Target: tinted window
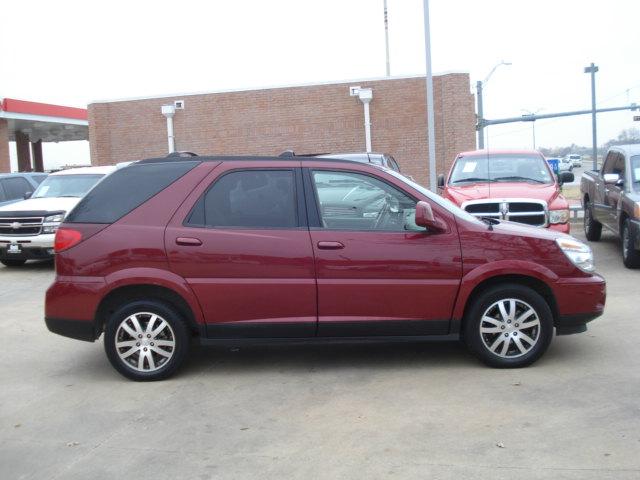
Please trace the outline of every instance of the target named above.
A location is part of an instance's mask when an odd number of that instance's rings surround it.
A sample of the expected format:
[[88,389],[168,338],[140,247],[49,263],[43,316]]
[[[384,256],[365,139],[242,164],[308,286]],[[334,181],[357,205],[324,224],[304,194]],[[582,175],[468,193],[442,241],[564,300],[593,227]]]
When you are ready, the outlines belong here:
[[31,178],[38,184],[42,183],[47,177],[46,173],[42,175],[32,175]]
[[195,161],[180,161],[176,162],[154,163],[137,163],[116,171],[109,175],[85,196],[66,218],[65,222],[84,223],[113,223],[142,204],[177,180],[201,162]]
[[23,198],[26,192],[31,192],[34,190],[30,185],[24,178],[18,177],[4,178],[2,182],[7,200]]
[[415,224],[415,213],[416,201],[397,189],[384,182],[367,175],[348,172],[314,171],[312,176],[316,191],[319,204],[322,223],[325,228],[355,230],[401,231],[409,230],[425,230]]
[[615,164],[614,164],[612,173],[618,174],[621,178],[624,178],[625,170],[625,159],[623,154],[618,153],[616,156]]
[[83,197],[100,179],[104,177],[104,174],[69,174],[67,175],[54,175],[50,176],[38,186],[31,198],[45,198],[68,197]]
[[631,156],[630,160],[632,176],[633,187],[636,191],[640,189],[640,155]]
[[0,202],[6,201],[8,199],[5,196],[3,187],[2,186],[2,181],[0,181]]
[[186,223],[193,226],[263,228],[292,228],[298,226],[294,172],[290,170],[247,170],[228,173],[217,179],[197,204]]

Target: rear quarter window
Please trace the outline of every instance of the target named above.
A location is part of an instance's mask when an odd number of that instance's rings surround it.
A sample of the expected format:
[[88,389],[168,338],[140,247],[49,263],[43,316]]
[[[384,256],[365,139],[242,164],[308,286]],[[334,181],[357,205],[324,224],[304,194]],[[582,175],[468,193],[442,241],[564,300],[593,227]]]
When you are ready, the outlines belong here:
[[201,162],[197,161],[179,161],[175,162],[143,163],[134,164],[116,171],[97,184],[78,204],[70,213],[64,221],[71,223],[89,223],[108,224],[113,223],[127,214],[166,188],[191,170]]

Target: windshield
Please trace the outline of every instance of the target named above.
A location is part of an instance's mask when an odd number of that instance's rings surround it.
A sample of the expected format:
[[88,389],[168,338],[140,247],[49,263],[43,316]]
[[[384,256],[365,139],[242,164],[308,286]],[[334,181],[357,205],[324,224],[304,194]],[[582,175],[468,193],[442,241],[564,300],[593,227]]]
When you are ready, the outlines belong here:
[[458,158],[451,173],[449,184],[458,184],[482,182],[526,182],[544,184],[549,184],[554,182],[547,164],[543,158],[537,155],[523,154],[490,154],[485,156],[476,155]]
[[73,197],[82,197],[105,175],[101,174],[74,174],[72,175],[52,175],[46,178],[35,191],[31,198]]
[[636,191],[640,191],[640,155],[631,156],[630,160],[632,175],[633,189]]
[[478,223],[482,223],[479,219],[460,208],[449,200],[445,199],[413,181],[398,172],[389,169],[385,169],[385,172],[390,174],[421,193],[435,203],[439,205],[455,215],[471,222]]

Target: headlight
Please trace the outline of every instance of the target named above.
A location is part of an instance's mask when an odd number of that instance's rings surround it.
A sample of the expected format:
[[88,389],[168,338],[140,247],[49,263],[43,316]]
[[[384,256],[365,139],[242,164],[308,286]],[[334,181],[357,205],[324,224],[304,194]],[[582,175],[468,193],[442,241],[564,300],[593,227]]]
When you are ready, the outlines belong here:
[[594,269],[593,253],[589,246],[571,237],[562,237],[555,239],[558,246],[572,263],[583,271],[592,272]]
[[549,210],[549,223],[554,224],[565,223],[569,221],[570,214],[568,209],[561,210]]
[[43,224],[42,233],[46,234],[50,234],[55,233],[58,227],[63,220],[65,216],[65,212],[57,214],[46,216],[43,220]]

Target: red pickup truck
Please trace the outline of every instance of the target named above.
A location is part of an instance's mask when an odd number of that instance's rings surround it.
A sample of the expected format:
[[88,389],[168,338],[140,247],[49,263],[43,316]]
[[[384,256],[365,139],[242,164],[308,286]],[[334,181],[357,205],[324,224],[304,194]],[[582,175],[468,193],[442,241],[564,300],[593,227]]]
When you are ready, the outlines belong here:
[[447,177],[440,175],[437,182],[443,196],[471,214],[478,217],[509,221],[550,228],[565,233],[570,232],[568,203],[560,192],[560,187],[563,182],[570,182],[575,179],[571,172],[562,172],[556,177],[543,156],[538,151],[514,150],[478,150],[460,153],[454,162]]

